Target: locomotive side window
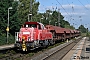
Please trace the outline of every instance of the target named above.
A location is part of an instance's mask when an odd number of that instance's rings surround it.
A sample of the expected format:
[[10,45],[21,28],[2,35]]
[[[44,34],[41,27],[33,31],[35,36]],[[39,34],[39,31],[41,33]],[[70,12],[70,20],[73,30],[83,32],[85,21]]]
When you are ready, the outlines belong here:
[[41,29],[41,27],[42,26],[38,25],[38,29]]
[[25,26],[28,27],[28,25]]
[[35,24],[25,24],[24,27],[30,27],[37,28],[37,25]]
[[42,29],[44,29],[44,25],[42,25]]
[[25,24],[24,27],[28,27],[28,24]]
[[23,27],[30,27],[28,26],[30,25],[27,24],[23,25]]
[[37,25],[35,24],[30,24],[30,27],[37,28]]

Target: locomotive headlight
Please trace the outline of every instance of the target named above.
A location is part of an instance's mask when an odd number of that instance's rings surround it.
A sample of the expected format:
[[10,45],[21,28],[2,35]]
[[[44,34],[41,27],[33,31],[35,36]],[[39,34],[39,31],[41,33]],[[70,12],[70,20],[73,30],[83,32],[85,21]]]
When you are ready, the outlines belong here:
[[17,40],[20,41],[20,38]]
[[34,40],[33,38],[32,41]]
[[16,38],[16,41],[18,41],[18,38]]
[[20,41],[20,38],[17,38],[16,41]]
[[31,41],[35,40],[33,39],[32,37]]
[[28,41],[30,41],[30,37],[29,36]]

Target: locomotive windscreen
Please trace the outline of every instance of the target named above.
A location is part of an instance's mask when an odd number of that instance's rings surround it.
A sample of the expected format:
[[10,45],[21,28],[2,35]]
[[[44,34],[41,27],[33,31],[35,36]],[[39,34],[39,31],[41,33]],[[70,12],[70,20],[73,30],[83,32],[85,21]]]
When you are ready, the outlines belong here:
[[28,27],[31,28],[29,27],[37,28],[37,25],[35,24],[24,24],[24,29],[25,27],[28,28]]

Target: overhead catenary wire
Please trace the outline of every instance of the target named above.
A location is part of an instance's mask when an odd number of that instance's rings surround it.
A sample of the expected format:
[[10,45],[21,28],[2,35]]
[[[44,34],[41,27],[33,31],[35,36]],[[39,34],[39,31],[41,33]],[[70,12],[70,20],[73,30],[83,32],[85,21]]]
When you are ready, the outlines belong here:
[[[70,22],[72,18],[71,19],[72,15],[72,13],[69,14],[71,14],[70,18]],[[69,4],[68,0],[67,1],[70,7],[71,6],[72,7],[70,3]]]
[[71,15],[68,14],[67,11],[66,11],[58,0],[56,0],[60,5],[70,18],[70,20],[71,18],[72,20]]
[[90,10],[89,9],[85,7],[83,3],[79,0],[78,1],[82,4],[83,8],[84,6],[86,10]]
[[[71,6],[72,10],[73,13],[75,13],[73,3],[72,1],[72,6],[68,1],[68,0],[67,1],[70,6]],[[72,15],[73,15],[73,14],[72,14]]]
[[[81,7],[80,6],[79,4],[80,9],[81,8],[82,8],[84,9],[82,11],[84,10],[88,10],[84,12],[90,11],[89,10],[89,9],[85,4],[84,6],[84,2],[83,4],[81,0],[77,0],[77,3],[78,1],[81,5]],[[59,0],[56,0],[60,5],[63,9],[70,17],[71,19],[72,17],[71,18],[72,14],[68,14],[70,13],[66,10],[65,9],[62,5],[60,1],[59,3]],[[72,11],[73,13],[77,11],[73,9],[76,7],[78,7],[73,5],[70,7],[72,7]],[[87,2],[86,1],[87,5],[89,3],[88,0],[86,0]],[[70,6],[71,4],[67,1]],[[76,13],[74,14],[79,14],[77,16],[80,14]],[[79,15],[82,16],[81,14]],[[85,12],[82,13],[83,14]],[[75,19],[76,19],[76,18],[75,17]],[[81,12],[81,11],[80,11],[80,12]]]
[[56,0],[60,5],[66,13],[70,16],[67,12],[62,6],[61,3],[57,0]]

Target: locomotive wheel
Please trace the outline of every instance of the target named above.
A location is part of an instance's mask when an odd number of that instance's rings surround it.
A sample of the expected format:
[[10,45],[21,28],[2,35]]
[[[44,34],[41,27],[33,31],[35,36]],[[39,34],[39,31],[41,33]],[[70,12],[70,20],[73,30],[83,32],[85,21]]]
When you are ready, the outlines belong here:
[[54,39],[52,45],[56,43],[55,42]]
[[49,40],[50,45],[56,44],[55,43],[55,41],[53,40]]

